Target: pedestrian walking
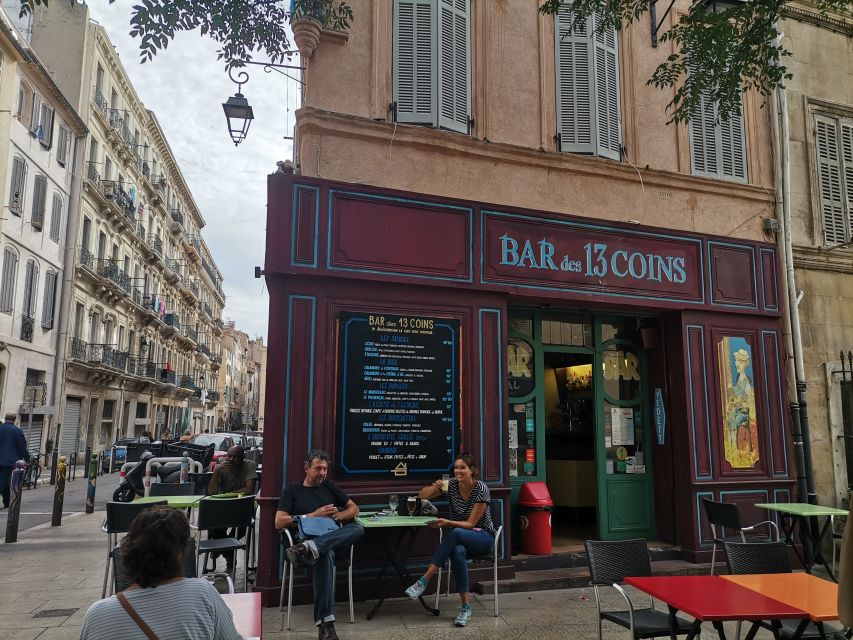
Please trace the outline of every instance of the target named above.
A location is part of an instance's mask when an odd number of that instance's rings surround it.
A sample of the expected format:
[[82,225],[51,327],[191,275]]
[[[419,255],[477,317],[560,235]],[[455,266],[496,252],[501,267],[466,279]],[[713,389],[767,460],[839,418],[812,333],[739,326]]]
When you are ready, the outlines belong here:
[[8,508],[10,504],[10,479],[16,461],[20,460],[29,461],[26,440],[22,430],[15,423],[17,415],[13,413],[7,413],[4,419],[4,423],[0,426],[0,492],[2,496],[3,508]]

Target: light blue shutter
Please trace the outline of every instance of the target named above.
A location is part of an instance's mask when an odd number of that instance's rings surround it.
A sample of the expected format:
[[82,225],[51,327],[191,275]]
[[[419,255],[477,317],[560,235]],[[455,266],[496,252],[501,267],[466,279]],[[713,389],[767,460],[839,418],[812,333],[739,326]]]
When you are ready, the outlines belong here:
[[[610,28],[600,33],[596,31],[593,35],[595,76],[595,111],[596,151],[597,155],[617,160],[621,159],[620,112],[617,37],[615,29]],[[601,18],[595,14],[593,23],[597,29],[601,23]]]
[[558,131],[560,135],[560,150],[564,152],[587,153],[595,153],[595,142],[594,103],[592,99],[592,79],[594,75],[593,50],[590,36],[591,18],[572,29],[574,13],[562,6],[555,17],[556,86]]
[[438,9],[438,49],[437,53],[438,71],[437,83],[438,89],[438,126],[467,134],[470,110],[470,85],[469,20],[468,0],[439,0]]
[[821,212],[824,230],[825,243],[829,245],[844,243],[847,239],[846,228],[841,159],[839,155],[838,134],[838,128],[836,120],[816,115],[815,143],[818,162],[818,170]]
[[738,180],[745,181],[747,177],[744,136],[743,117],[742,113],[743,105],[741,105],[741,113],[732,114],[727,121],[723,121],[718,125],[720,132],[720,144],[719,148],[720,156],[721,177],[732,178]]
[[435,125],[437,121],[437,100],[435,52],[437,30],[436,19],[437,13],[436,6],[437,0],[395,0],[393,38],[393,98],[397,106],[396,114],[398,122]]

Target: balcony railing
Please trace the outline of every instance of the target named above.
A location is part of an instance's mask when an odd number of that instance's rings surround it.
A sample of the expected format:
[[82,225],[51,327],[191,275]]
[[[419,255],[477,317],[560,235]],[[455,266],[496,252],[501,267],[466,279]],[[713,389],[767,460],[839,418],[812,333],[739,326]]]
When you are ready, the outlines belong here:
[[183,228],[184,224],[184,218],[183,213],[179,209],[175,208],[170,210],[170,215],[173,221],[178,222]]
[[160,175],[156,175],[151,177],[151,182],[155,189],[162,191],[166,188],[166,180],[165,176]]
[[202,344],[198,345],[197,350],[208,357],[212,356],[209,347],[205,344]]
[[149,234],[148,239],[148,244],[157,254],[162,255],[163,247],[162,239],[158,236],[154,234]]
[[126,371],[129,354],[127,351],[120,351],[108,344],[90,344],[88,357],[85,359],[91,364],[97,364],[103,367],[123,372]]
[[201,392],[197,385],[194,378],[188,375],[184,375],[180,377],[180,387],[184,388],[193,389]]
[[220,393],[217,391],[208,391],[207,396],[207,401],[212,402],[218,402],[220,398]]
[[174,327],[179,333],[181,326],[180,321],[178,315],[174,313],[167,313],[164,317],[164,321],[167,326]]
[[169,384],[177,385],[178,379],[177,372],[173,370],[168,368],[162,364],[158,364],[158,378],[161,382]]
[[212,310],[210,304],[206,301],[202,303],[202,306],[204,310],[207,314],[208,316],[213,317]]
[[103,95],[100,89],[96,86],[94,90],[93,98],[96,106],[100,111],[105,118],[107,118],[109,109],[107,100]]
[[142,290],[136,287],[132,288],[132,299],[136,304],[141,306],[143,297]]
[[155,313],[159,313],[159,307],[156,303],[154,297],[149,295],[143,295],[142,306],[144,309],[154,311]]
[[96,185],[100,184],[100,175],[96,168],[95,163],[90,161],[87,167],[87,177],[90,181]]
[[166,257],[165,262],[166,268],[174,272],[180,276],[180,264],[177,259]]
[[198,298],[199,294],[199,289],[198,284],[194,281],[189,281],[188,284],[188,288],[193,295],[197,298]]
[[34,320],[31,316],[24,314],[22,316],[21,330],[20,339],[29,342],[33,342]]
[[107,278],[118,286],[125,294],[130,294],[131,284],[131,279],[113,260],[107,259],[99,260],[98,273],[101,276]]
[[81,266],[85,267],[94,272],[94,265],[95,259],[93,254],[85,247],[81,247]]
[[184,329],[184,335],[188,338],[194,342],[198,342],[198,335],[197,330],[187,325]]
[[146,237],[145,229],[142,223],[138,223],[136,231],[137,232],[137,236],[144,242]]
[[121,139],[126,142],[129,139],[131,139],[131,135],[122,111],[118,109],[111,109],[109,116],[109,124],[118,134]]

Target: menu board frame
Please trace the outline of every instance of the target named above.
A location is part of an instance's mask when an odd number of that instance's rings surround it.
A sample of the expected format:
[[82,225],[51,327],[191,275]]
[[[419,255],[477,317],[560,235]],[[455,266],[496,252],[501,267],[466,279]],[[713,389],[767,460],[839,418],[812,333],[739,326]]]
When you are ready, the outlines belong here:
[[[368,478],[424,476],[450,472],[461,441],[461,418],[462,324],[459,319],[431,315],[352,311],[343,311],[337,317],[336,416],[336,438],[339,448],[336,464],[337,477]],[[427,456],[425,460],[411,459],[408,453],[395,454],[371,449],[372,443],[364,444],[365,432],[370,416],[388,414],[378,409],[371,413],[368,397],[381,397],[386,403],[389,393],[383,390],[396,387],[405,391],[396,402],[415,416],[407,418],[419,428],[404,435],[411,440],[419,437]],[[404,345],[402,361],[414,352],[405,345],[411,345],[434,360],[434,370],[386,367],[392,360],[381,348]],[[408,376],[404,385],[387,385],[401,375]],[[417,405],[426,403],[430,408],[421,409]],[[391,338],[372,340],[370,336]],[[371,460],[370,455],[382,456]]]

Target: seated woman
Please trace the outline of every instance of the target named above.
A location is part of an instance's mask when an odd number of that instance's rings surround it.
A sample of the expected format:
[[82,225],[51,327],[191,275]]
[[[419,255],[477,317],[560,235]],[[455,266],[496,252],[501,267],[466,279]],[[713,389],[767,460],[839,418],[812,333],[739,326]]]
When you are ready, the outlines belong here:
[[[438,518],[431,526],[449,529],[435,553],[425,574],[405,591],[414,600],[422,595],[430,580],[449,558],[453,575],[462,603],[459,613],[455,620],[456,627],[464,627],[472,616],[466,559],[468,555],[485,555],[492,550],[495,532],[490,513],[490,493],[486,483],[476,480],[477,470],[473,456],[464,452],[454,462],[454,478],[449,480],[447,494],[450,510],[450,519]],[[442,494],[442,480],[436,482],[422,489],[419,494],[421,498],[432,499]]]
[[243,640],[235,628],[231,613],[213,585],[204,579],[183,578],[183,558],[190,535],[189,521],[181,510],[158,506],[143,510],[134,520],[121,544],[125,574],[134,581],[132,586],[116,595],[96,602],[86,612],[82,625],[81,640],[146,640],[155,637],[160,640]]

